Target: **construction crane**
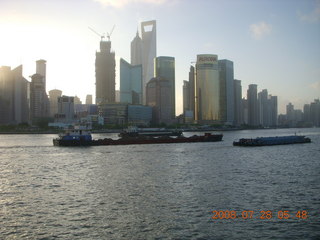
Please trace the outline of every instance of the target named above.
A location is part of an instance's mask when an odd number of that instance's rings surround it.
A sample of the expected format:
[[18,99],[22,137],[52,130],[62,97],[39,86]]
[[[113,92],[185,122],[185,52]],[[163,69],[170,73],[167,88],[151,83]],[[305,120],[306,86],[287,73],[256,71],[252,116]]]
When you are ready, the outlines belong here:
[[[90,30],[100,37],[101,37],[101,40],[102,42],[105,37],[105,34],[100,34],[92,28],[90,27],[88,27]],[[115,27],[115,25],[114,25],[111,31],[110,32],[109,34],[107,31],[107,38],[109,42],[110,40],[110,38]]]
[[104,34],[102,35],[95,31],[93,28],[89,27],[88,26],[89,29],[100,37],[101,37],[101,40],[102,42],[105,37]]
[[110,38],[113,31],[115,27],[115,25],[113,25],[113,27],[111,31],[110,32],[109,34],[107,31],[107,36],[109,42],[110,40]]

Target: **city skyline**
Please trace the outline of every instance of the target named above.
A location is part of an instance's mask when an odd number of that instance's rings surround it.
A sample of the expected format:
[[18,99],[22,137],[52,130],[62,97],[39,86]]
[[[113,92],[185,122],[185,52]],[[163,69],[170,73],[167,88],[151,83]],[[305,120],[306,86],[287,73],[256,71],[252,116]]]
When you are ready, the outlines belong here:
[[319,1],[227,1],[222,3],[215,1],[120,1],[86,0],[76,4],[76,0],[65,3],[61,1],[45,2],[33,0],[28,2],[18,1],[0,1],[0,26],[3,37],[0,41],[0,66],[10,66],[14,68],[22,64],[24,77],[31,81],[29,76],[36,72],[34,62],[39,59],[45,59],[47,63],[46,87],[47,91],[57,88],[61,90],[67,95],[79,95],[84,102],[86,94],[95,94],[95,72],[94,67],[95,53],[99,48],[100,38],[88,30],[88,26],[105,36],[116,25],[111,37],[112,48],[116,53],[116,90],[120,88],[119,77],[119,58],[130,59],[130,44],[142,21],[157,20],[157,56],[171,56],[175,58],[176,70],[176,114],[182,113],[182,92],[183,80],[188,80],[190,64],[195,61],[198,54],[217,54],[219,59],[228,59],[234,62],[234,78],[242,80],[242,95],[245,96],[249,84],[257,84],[258,90],[267,89],[278,97],[279,113],[285,113],[285,107],[290,101],[297,108],[303,109],[303,104],[308,103],[319,97],[320,89],[320,27]]

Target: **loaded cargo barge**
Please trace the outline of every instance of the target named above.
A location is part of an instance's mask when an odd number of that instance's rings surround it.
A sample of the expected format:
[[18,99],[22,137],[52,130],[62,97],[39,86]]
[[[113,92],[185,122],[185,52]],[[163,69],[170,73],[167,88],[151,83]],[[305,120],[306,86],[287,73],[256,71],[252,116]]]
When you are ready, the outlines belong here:
[[291,144],[306,143],[310,143],[311,139],[304,136],[298,136],[295,135],[291,136],[286,136],[266,137],[259,137],[254,139],[246,138],[239,139],[239,141],[234,141],[233,144],[235,146],[247,146],[251,147],[256,146],[263,146],[280,145]]
[[168,136],[167,134],[154,136],[149,136],[139,135],[129,136],[131,135],[124,136],[118,139],[114,139],[108,138],[93,140],[90,131],[76,128],[71,130],[66,131],[64,134],[60,134],[58,138],[53,139],[53,144],[56,146],[91,146],[114,145],[120,145],[143,144],[153,144],[176,143],[182,143],[205,142],[213,142],[222,141],[223,134],[216,134],[206,133],[203,135],[196,135],[189,137],[185,137],[181,135],[174,137]]

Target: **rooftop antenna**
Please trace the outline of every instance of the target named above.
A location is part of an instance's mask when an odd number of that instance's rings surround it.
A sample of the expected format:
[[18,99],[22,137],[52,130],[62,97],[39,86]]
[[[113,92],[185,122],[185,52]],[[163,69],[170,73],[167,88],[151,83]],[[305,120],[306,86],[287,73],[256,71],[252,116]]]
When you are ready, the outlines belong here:
[[[102,42],[105,37],[103,33],[103,35],[98,33],[99,32],[96,32],[93,28],[89,27],[88,26],[89,29],[100,37],[101,37],[101,40]],[[109,34],[108,37],[109,38],[110,38]]]

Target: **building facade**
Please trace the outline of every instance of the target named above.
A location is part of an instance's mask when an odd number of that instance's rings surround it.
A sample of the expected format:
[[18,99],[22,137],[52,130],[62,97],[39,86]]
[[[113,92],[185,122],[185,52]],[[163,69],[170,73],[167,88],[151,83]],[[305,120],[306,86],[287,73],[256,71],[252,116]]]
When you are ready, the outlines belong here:
[[154,58],[154,76],[156,77],[160,77],[164,79],[169,81],[170,85],[171,97],[171,103],[170,103],[172,111],[171,116],[172,114],[171,118],[174,119],[176,115],[175,114],[175,61],[174,57],[162,56]]
[[132,41],[131,44],[131,65],[138,65],[142,64],[142,40],[139,35],[138,30],[135,37]]
[[195,93],[195,97],[196,101],[195,104],[196,112],[195,116],[198,123],[212,123],[220,121],[220,83],[219,78],[218,57],[217,55],[209,54],[201,54],[197,56],[196,70],[195,87],[196,85]]
[[225,60],[220,60],[218,61],[219,67],[219,72],[220,94],[220,117],[221,121],[231,125],[235,124],[234,123],[234,75],[233,62],[229,60],[223,59]]
[[123,59],[121,57],[120,62],[120,102],[134,104],[142,104],[142,64],[134,66],[130,64]]
[[23,67],[21,65],[11,71],[11,67],[4,66],[0,68],[0,124],[12,124],[27,123],[29,120],[29,83],[22,75]]
[[259,124],[258,104],[257,93],[257,85],[255,84],[250,84],[248,89],[247,92],[248,110],[248,125],[251,126],[258,126]]
[[141,23],[141,37],[142,49],[141,47],[142,55],[142,69],[143,73],[142,76],[143,102],[145,105],[146,101],[146,86],[150,79],[154,77],[154,58],[156,58],[157,54],[156,28],[156,22],[157,21],[153,20],[152,21],[148,21],[144,22]]
[[38,74],[44,77],[42,79],[44,86],[46,92],[46,60],[41,59],[36,61],[36,74]]
[[115,53],[111,49],[111,41],[106,41],[100,40],[100,52],[96,52],[95,68],[96,78],[96,104],[107,103],[111,103],[115,102]]
[[75,120],[74,97],[68,96],[60,96],[62,97],[58,97],[58,111],[55,115],[55,122],[65,123],[72,124],[74,121]]
[[234,124],[235,126],[239,126],[243,124],[243,116],[242,99],[242,91],[241,80],[236,80],[235,78],[234,83]]
[[158,124],[164,123],[167,124],[171,124],[173,121],[172,117],[171,96],[172,98],[171,91],[171,83],[167,80],[161,77],[156,77],[158,78],[152,78],[148,83],[146,89],[146,95],[147,105],[153,107],[153,123]]
[[62,96],[62,91],[57,89],[54,89],[49,91],[49,95],[50,111],[50,116],[54,117],[55,114],[58,113],[58,98]]
[[45,86],[43,78],[43,76],[37,73],[31,76],[32,80],[30,84],[30,119],[33,124],[35,123],[42,118],[45,118],[49,116],[49,100],[45,90]]

